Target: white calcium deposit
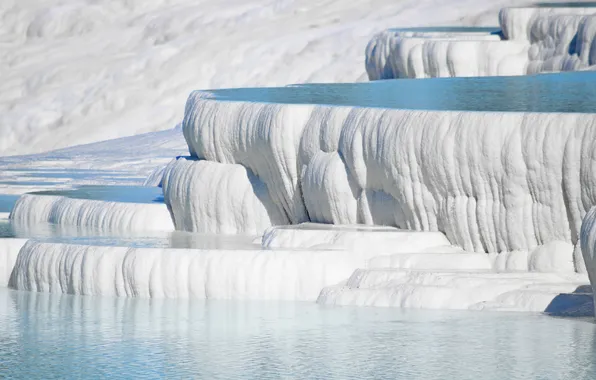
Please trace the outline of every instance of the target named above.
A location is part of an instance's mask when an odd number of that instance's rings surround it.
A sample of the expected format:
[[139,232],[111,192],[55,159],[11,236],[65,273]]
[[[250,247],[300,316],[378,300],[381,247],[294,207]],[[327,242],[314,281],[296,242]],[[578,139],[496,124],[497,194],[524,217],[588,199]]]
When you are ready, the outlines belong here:
[[33,225],[43,223],[87,227],[103,230],[132,231],[173,231],[174,227],[170,214],[164,204],[111,202],[96,200],[76,199],[60,196],[26,194],[20,197],[15,204],[10,215],[10,219],[20,225]]
[[431,270],[410,270],[383,268],[381,269],[364,269],[355,271],[345,284],[340,284],[326,288],[321,293],[316,302],[327,305],[348,305],[438,309],[447,309],[548,311],[550,306],[554,309],[554,300],[558,297],[573,299],[573,293],[585,283],[585,278],[575,275],[524,273],[496,273],[461,271]]
[[40,243],[29,241],[22,249],[16,261],[9,285],[15,289],[45,292],[92,295],[169,298],[265,299],[286,300],[315,300],[323,287],[339,283],[349,277],[356,268],[364,267],[374,253],[335,250],[204,250],[110,247]]
[[76,145],[171,128],[181,119],[185,99],[193,89],[253,86],[273,86],[312,82],[349,82],[364,80],[366,76],[362,65],[364,49],[371,36],[382,30],[397,26],[414,26],[420,23],[436,25],[496,23],[499,8],[513,0],[453,0],[441,3],[431,0],[418,0],[414,5],[400,0],[353,1],[339,0],[320,1],[316,0],[108,0],[1,0],[0,8],[0,155],[34,153]]
[[262,248],[273,249],[305,248],[312,249],[338,249],[358,251],[366,250],[380,254],[423,252],[435,249],[444,250],[449,248],[450,244],[445,235],[439,232],[421,232],[405,230],[400,230],[390,227],[355,225],[327,225],[311,223],[306,223],[295,226],[284,226],[272,227],[266,230],[261,239]]
[[[596,14],[596,7],[591,6],[581,7],[577,6],[571,7],[548,7],[544,6],[538,7],[528,6],[526,7],[506,7],[501,9],[499,13],[499,21],[504,38],[508,40],[523,40],[532,42],[537,40],[533,28],[535,21],[542,19],[552,19],[562,15],[564,19],[569,16],[582,16]],[[556,30],[562,25],[556,25],[551,28],[554,37]]]
[[596,7],[558,8],[521,8],[504,8],[499,15],[504,40],[500,40],[498,35],[473,31],[449,32],[404,33],[397,30],[388,30],[374,36],[366,47],[366,69],[370,80],[402,78],[455,77],[533,74],[547,72],[570,71],[591,69],[596,63],[596,56],[592,52],[592,44],[596,35]]
[[[596,206],[591,208],[584,218],[581,230],[581,248],[588,276],[593,287],[596,286]],[[593,293],[595,314],[596,314],[596,294]]]
[[[255,182],[262,183],[269,196],[240,193],[248,199],[266,200],[267,207],[257,202],[261,211],[274,210],[261,217],[261,227],[270,224],[272,216],[285,215],[291,223],[310,221],[323,223],[383,225],[421,231],[442,231],[451,243],[469,251],[484,252],[527,251],[527,267],[546,272],[556,262],[564,268],[582,270],[581,255],[573,255],[583,215],[596,200],[589,189],[595,180],[592,156],[596,122],[591,114],[461,112],[404,110],[231,102],[209,99],[197,92],[189,98],[183,129],[191,154],[203,160],[219,163],[227,174],[228,188],[247,189],[246,172],[251,171]],[[197,211],[215,205],[197,200],[215,193],[224,194],[215,180],[204,181],[198,175],[181,177],[182,183],[168,184],[164,199],[169,205],[185,204],[185,199],[195,198],[193,209],[172,207],[175,220],[192,220]],[[243,223],[241,213],[221,212],[216,221],[231,232]],[[218,198],[223,204],[240,199],[240,195],[234,193],[232,198]],[[190,230],[202,231],[201,222],[193,221]],[[207,165],[200,160],[177,165]],[[246,166],[247,171],[240,170],[235,165]]]
[[5,287],[7,286],[19,252],[26,242],[26,239],[4,238],[0,238],[0,287]]
[[199,161],[180,158],[166,168],[163,180],[163,191],[174,220],[176,229],[192,232],[257,235],[272,224],[288,224],[289,220],[284,212],[273,202],[263,181],[242,165],[236,164],[226,164],[204,160]]
[[390,306],[394,307],[493,310],[542,311],[558,311],[563,306],[583,303],[583,294],[571,294],[585,284],[585,277],[577,274],[511,273],[507,274],[491,272],[487,265],[487,255],[475,253],[436,254],[424,252],[376,256],[375,252],[334,249],[250,250],[204,250],[110,247],[44,243],[29,241],[22,247],[11,272],[9,286],[15,289],[43,292],[128,297],[161,298],[284,300],[318,301],[323,304]]

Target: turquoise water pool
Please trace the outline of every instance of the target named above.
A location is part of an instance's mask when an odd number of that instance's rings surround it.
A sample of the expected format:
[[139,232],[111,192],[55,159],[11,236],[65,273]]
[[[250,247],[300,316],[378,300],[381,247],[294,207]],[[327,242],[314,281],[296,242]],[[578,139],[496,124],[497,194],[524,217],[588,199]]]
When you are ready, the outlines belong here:
[[56,190],[32,192],[29,194],[40,195],[63,196],[68,198],[94,200],[131,203],[163,203],[163,193],[162,189],[158,187],[138,186],[99,185],[83,185],[74,189],[64,190]]
[[204,94],[211,98],[223,101],[243,101],[288,104],[313,104],[343,106],[430,110],[454,110],[464,111],[592,113],[596,112],[596,72],[585,71],[527,76],[496,77],[406,79],[389,80],[357,83],[311,84],[272,88],[242,88],[205,91]]
[[167,301],[50,295],[0,289],[0,377],[33,379],[110,377],[118,379],[145,378],[264,379],[361,379],[365,378],[430,379],[596,379],[596,327],[592,322],[523,314],[464,312],[411,311],[377,308],[322,307],[315,304],[301,303]]
[[587,8],[596,7],[596,2],[587,1],[583,2],[580,1],[576,2],[541,2],[533,4],[529,5],[533,7],[550,8]]
[[429,27],[418,27],[398,28],[394,28],[388,29],[392,31],[407,32],[426,32],[449,33],[475,33],[498,34],[500,31],[500,27],[496,26],[492,27],[477,27],[455,26],[433,26]]

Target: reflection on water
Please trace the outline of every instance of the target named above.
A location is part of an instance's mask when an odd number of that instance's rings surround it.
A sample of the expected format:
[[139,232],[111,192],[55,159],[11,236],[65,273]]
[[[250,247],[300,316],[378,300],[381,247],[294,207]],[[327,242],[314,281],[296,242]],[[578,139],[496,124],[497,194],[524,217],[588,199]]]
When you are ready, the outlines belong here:
[[500,27],[476,27],[454,26],[432,26],[430,27],[420,27],[398,28],[394,28],[388,29],[392,31],[403,32],[437,33],[468,33],[491,34],[500,34]]
[[596,2],[588,2],[590,1],[583,2],[555,2],[551,3],[547,2],[541,2],[530,5],[533,7],[556,8],[587,8],[596,7]]
[[162,189],[158,187],[136,186],[97,185],[84,185],[74,189],[42,191],[32,192],[29,194],[42,195],[46,195],[61,196],[78,199],[98,200],[115,202],[136,203],[163,203],[164,199]]
[[119,378],[292,379],[360,379],[364,378],[433,379],[596,379],[596,359],[595,326],[589,322],[523,314],[420,311],[373,308],[324,307],[315,304],[299,303],[151,300],[51,295],[0,290],[0,377],[33,378],[88,378],[101,376]]
[[19,196],[18,195],[4,194],[0,194],[0,212],[10,212],[15,203]]
[[205,92],[206,96],[219,100],[263,102],[289,104],[313,104],[404,109],[519,112],[573,112],[592,113],[596,111],[596,72],[584,71],[576,72],[509,77],[438,78],[422,79],[402,79],[359,83],[309,84],[275,88],[247,88],[214,90]]
[[181,249],[185,248],[208,249],[260,249],[260,244],[253,244],[254,236],[207,234],[185,232],[181,231],[164,232],[156,231],[130,231],[104,230],[90,227],[74,226],[65,226],[46,223],[35,225],[23,225],[7,220],[0,220],[0,238],[23,238],[46,242],[88,245],[138,247],[139,248],[176,248]]

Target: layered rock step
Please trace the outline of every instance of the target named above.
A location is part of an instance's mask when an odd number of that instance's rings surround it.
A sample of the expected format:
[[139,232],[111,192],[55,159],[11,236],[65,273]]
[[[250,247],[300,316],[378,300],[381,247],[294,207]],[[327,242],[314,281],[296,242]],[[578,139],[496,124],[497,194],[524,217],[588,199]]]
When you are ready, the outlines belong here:
[[592,52],[592,43],[596,34],[596,8],[593,3],[548,3],[527,7],[512,7],[502,9],[499,16],[500,27],[491,28],[437,27],[398,29],[389,29],[374,36],[366,47],[366,70],[370,80],[408,78],[457,77],[536,74],[546,72],[587,70],[596,65],[596,61]]

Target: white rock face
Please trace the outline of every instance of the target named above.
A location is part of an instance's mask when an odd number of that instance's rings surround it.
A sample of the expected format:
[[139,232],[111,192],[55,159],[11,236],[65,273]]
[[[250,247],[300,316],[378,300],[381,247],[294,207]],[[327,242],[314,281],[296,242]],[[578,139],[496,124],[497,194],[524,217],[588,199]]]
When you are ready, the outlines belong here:
[[315,300],[323,287],[335,284],[349,277],[356,268],[364,267],[373,254],[368,252],[353,252],[338,250],[202,250],[107,247],[41,243],[30,241],[22,249],[17,259],[10,282],[11,287],[22,290],[89,295],[168,298],[266,299],[283,300]]
[[[581,249],[587,272],[592,288],[596,287],[596,207],[592,207],[586,215],[581,226]],[[596,293],[593,292],[595,313],[596,315]]]
[[525,41],[500,41],[499,36],[487,34],[476,37],[467,36],[439,37],[401,37],[389,38],[381,36],[376,36],[367,47],[366,69],[370,80],[401,78],[460,77],[483,76],[505,76],[522,75],[526,72],[527,58],[529,46]]
[[596,35],[596,11],[594,7],[578,8],[504,8],[499,15],[504,41],[499,36],[480,32],[443,32],[404,33],[397,30],[389,30],[376,35],[368,44],[366,50],[366,69],[370,80],[401,78],[456,77],[535,74],[549,72],[587,70],[596,64],[596,56],[592,57],[592,44]]
[[[536,41],[536,36],[534,33],[533,24],[540,19],[550,19],[555,18],[560,15],[566,18],[569,16],[580,16],[596,14],[596,7],[533,7],[510,7],[502,8],[499,14],[499,20],[504,38],[508,40],[523,40],[532,42]],[[553,25],[552,31],[555,32],[557,28]]]
[[344,225],[334,226],[308,223],[295,226],[269,228],[262,236],[261,243],[263,248],[272,249],[287,249],[291,248],[310,249],[333,249],[374,252],[379,255],[383,254],[425,252],[435,249],[448,250],[450,244],[445,235],[439,232],[420,232],[404,230],[399,230],[389,227],[367,226],[350,226]]
[[39,195],[25,194],[18,199],[10,215],[10,219],[21,225],[32,225],[43,223],[88,227],[105,230],[134,231],[173,231],[174,227],[170,214],[164,204],[109,202],[96,200],[76,199],[61,196]]
[[23,247],[27,240],[25,239],[4,238],[0,238],[0,287],[4,287],[8,286],[9,279],[15,264],[19,251]]
[[230,0],[109,0],[1,0],[0,6],[0,155],[33,153],[171,128],[181,119],[183,102],[193,89],[285,85],[293,83],[350,82],[366,79],[362,64],[364,47],[373,34],[396,25],[411,25],[422,21],[431,24],[466,24],[480,22],[496,23],[498,8],[512,0],[452,0],[443,4],[432,0],[420,0],[413,6],[405,6],[402,1],[386,0],[348,2],[344,0],[252,0],[248,1]]
[[265,184],[244,166],[237,164],[225,164],[209,161],[189,160],[182,158],[170,164],[166,169],[163,179],[164,197],[173,217],[176,229],[192,232],[257,235],[269,226],[277,224],[288,224],[289,221],[282,209],[278,208],[272,200]]
[[[225,163],[246,165],[265,186],[275,207],[293,223],[307,218],[319,223],[385,225],[414,230],[444,232],[450,243],[469,251],[485,252],[528,251],[525,261],[529,269],[551,271],[556,262],[569,270],[583,215],[596,200],[590,189],[595,171],[592,157],[596,120],[591,114],[460,112],[374,109],[341,107],[264,104],[221,101],[205,98],[196,93],[189,98],[183,129],[191,152],[202,159]],[[188,176],[180,186],[188,186],[200,178]],[[583,264],[576,254],[575,269],[581,269]],[[219,219],[226,224],[238,216]],[[208,193],[218,192],[211,184]],[[550,243],[546,248],[535,251],[537,247]]]
[[[365,67],[370,80],[390,79],[401,77],[407,77],[408,72],[412,72],[416,69],[424,68],[424,59],[432,43],[436,42],[444,47],[448,47],[450,43],[469,40],[476,41],[477,46],[479,41],[499,41],[501,36],[484,31],[457,32],[439,31],[417,31],[393,29],[384,31],[374,36],[366,46],[365,57]],[[409,57],[411,51],[417,55]]]
[[555,298],[563,294],[575,292],[586,280],[581,276],[553,274],[515,273],[460,272],[439,270],[410,270],[386,269],[364,269],[355,271],[346,283],[333,286],[324,289],[318,299],[318,303],[329,305],[349,305],[436,309],[453,309],[531,311],[538,312],[547,311]]

